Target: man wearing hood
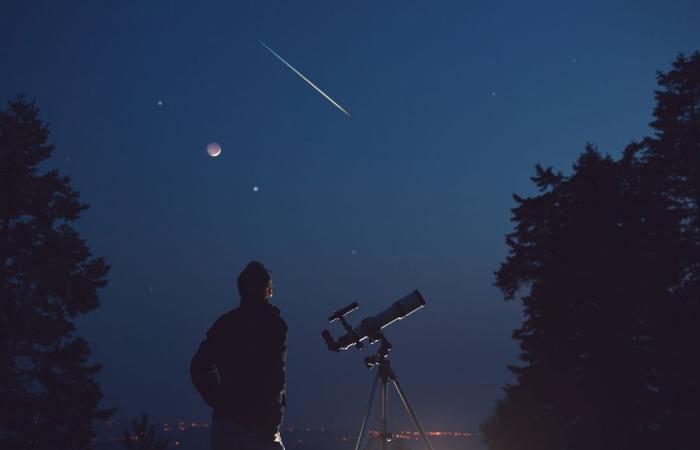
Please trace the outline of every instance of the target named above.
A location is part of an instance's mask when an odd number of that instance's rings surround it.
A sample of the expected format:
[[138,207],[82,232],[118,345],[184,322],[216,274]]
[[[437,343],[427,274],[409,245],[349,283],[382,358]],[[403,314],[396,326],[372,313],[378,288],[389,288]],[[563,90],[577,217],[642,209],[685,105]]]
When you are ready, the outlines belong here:
[[283,416],[285,403],[285,373],[287,338],[287,325],[280,315],[279,309],[269,303],[273,293],[271,274],[261,262],[251,261],[236,279],[240,297],[240,306],[220,316],[209,330],[191,362],[191,376],[193,384],[207,404],[213,409],[212,426],[212,450],[284,450],[279,431]]

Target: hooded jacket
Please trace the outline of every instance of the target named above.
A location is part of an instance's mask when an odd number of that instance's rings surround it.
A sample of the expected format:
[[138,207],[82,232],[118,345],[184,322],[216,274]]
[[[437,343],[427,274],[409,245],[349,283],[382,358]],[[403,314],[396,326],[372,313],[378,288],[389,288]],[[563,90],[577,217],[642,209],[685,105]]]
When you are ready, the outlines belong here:
[[285,403],[285,373],[287,338],[287,325],[279,314],[279,309],[266,302],[242,300],[240,306],[222,315],[210,328],[191,362],[191,377],[193,384],[204,400],[213,410],[213,419],[229,419],[248,429],[272,435],[278,431],[283,415]]

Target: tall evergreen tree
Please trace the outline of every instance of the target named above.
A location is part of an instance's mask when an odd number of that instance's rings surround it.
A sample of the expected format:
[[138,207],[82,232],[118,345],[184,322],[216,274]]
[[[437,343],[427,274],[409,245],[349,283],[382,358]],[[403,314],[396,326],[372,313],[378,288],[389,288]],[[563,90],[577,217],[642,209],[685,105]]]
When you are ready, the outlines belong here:
[[690,449],[692,426],[700,417],[698,410],[698,378],[693,370],[693,327],[697,327],[698,278],[697,201],[698,115],[698,64],[700,60],[697,53],[689,60],[680,55],[669,74],[660,73],[654,126],[658,135],[628,147],[619,161],[601,155],[590,145],[578,160],[570,177],[539,166],[533,179],[541,193],[533,198],[514,197],[518,206],[513,210],[514,231],[506,237],[511,252],[497,274],[497,285],[509,300],[522,291],[526,321],[513,335],[520,342],[522,366],[511,367],[517,382],[506,387],[506,395],[481,429],[492,450],[620,448]]
[[105,286],[108,267],[103,259],[93,257],[85,242],[71,226],[88,206],[79,201],[79,193],[71,187],[69,178],[60,176],[56,170],[41,171],[39,166],[51,156],[54,147],[48,143],[48,128],[40,119],[35,104],[20,98],[9,102],[6,110],[0,110],[0,448],[7,450],[46,449],[89,449],[93,436],[93,419],[107,419],[113,411],[98,408],[102,395],[95,378],[101,366],[88,362],[89,350],[86,340],[74,336],[76,316],[90,312],[99,306],[97,290]]
[[669,72],[659,72],[657,78],[660,88],[656,93],[656,104],[652,126],[655,131],[653,136],[628,149],[628,153],[637,157],[654,189],[670,201],[678,214],[685,249],[677,255],[682,261],[683,273],[670,290],[665,307],[659,314],[655,323],[659,346],[656,380],[661,401],[660,406],[659,430],[666,442],[676,444],[678,448],[697,448],[694,428],[700,419],[700,377],[693,365],[698,343],[697,331],[700,325],[700,54],[696,51],[689,58],[680,53]]

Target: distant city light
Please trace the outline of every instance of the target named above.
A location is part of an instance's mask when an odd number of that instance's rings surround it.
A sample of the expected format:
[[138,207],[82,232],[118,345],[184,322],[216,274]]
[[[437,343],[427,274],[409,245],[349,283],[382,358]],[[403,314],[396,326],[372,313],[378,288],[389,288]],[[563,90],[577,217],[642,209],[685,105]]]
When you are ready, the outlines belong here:
[[[426,431],[426,435],[433,437],[458,437],[471,438],[473,433],[467,432],[438,431],[437,431]],[[419,439],[421,434],[417,431],[403,430],[393,434],[394,437],[400,439]],[[376,430],[369,431],[369,435],[373,437],[380,437],[380,432]]]
[[[204,430],[209,428],[210,423],[196,420],[188,420],[181,419],[177,421],[158,425],[166,435],[170,437],[170,441],[176,449],[187,447],[198,448],[197,444],[191,447],[189,437],[179,436],[178,433],[187,433],[195,439],[203,440],[207,434]],[[285,431],[291,434],[288,438],[289,442],[303,443],[328,441],[328,446],[333,446],[332,442],[353,442],[357,437],[333,429],[329,430],[325,427],[316,428],[308,426],[296,427],[288,426]],[[425,431],[428,436],[442,441],[441,447],[445,450],[464,450],[464,445],[473,445],[467,441],[474,438],[471,432],[457,431]],[[98,435],[94,442],[108,442],[117,443],[123,438],[123,434],[117,435],[115,431],[121,429],[125,425],[117,421],[110,420],[104,422],[102,431],[98,431]],[[401,430],[391,434],[396,440],[413,441],[421,441],[420,432],[412,430]],[[379,438],[380,434],[378,430],[369,430],[368,435],[372,438]],[[135,442],[139,442],[139,436],[130,434],[129,439]],[[318,436],[311,433],[324,433]],[[184,445],[183,440],[188,442],[188,446]],[[284,439],[284,432],[281,437]]]

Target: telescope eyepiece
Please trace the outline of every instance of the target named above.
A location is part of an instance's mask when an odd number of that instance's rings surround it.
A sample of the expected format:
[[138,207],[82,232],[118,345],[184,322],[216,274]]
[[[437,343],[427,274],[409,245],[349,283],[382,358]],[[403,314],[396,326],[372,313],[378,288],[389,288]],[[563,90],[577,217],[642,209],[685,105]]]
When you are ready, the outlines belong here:
[[322,332],[322,336],[329,350],[338,352],[341,350],[340,349],[337,345],[331,334],[329,330],[325,330]]

